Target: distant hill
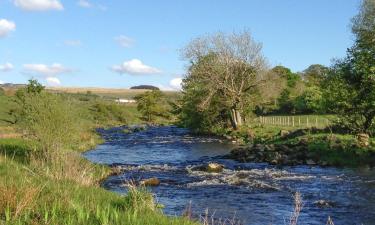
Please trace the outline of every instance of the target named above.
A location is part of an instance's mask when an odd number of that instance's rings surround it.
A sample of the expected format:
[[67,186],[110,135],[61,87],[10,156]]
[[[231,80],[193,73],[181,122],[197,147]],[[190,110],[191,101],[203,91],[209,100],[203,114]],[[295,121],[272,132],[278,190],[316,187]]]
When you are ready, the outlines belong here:
[[5,84],[0,84],[0,87],[7,88],[22,88],[27,86],[24,84],[19,84],[7,83],[3,83]]
[[135,89],[150,90],[160,90],[159,88],[151,85],[137,85],[139,86],[134,86],[129,89]]

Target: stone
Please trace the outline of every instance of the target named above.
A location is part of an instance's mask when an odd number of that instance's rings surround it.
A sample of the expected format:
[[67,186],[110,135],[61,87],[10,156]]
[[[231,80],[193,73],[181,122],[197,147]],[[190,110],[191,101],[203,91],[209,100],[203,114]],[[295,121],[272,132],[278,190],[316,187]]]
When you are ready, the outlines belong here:
[[279,134],[281,138],[283,138],[289,135],[291,133],[289,131],[285,130],[280,130]]
[[275,151],[275,145],[273,144],[269,144],[271,145],[265,145],[265,150],[268,151],[272,152]]
[[209,163],[206,167],[207,172],[218,173],[222,172],[224,167],[223,165],[216,163]]
[[154,177],[153,178],[145,179],[141,181],[140,180],[140,185],[147,186],[156,186],[160,185],[160,180],[158,178]]
[[326,200],[317,200],[319,201],[315,201],[314,204],[321,208],[325,208],[332,207],[336,204],[334,202]]
[[316,162],[314,160],[310,159],[308,159],[307,161],[306,159],[306,164],[312,166],[312,165],[316,165]]
[[370,138],[368,134],[364,133],[361,133],[357,135],[357,142],[360,147],[368,147],[369,145],[369,138]]

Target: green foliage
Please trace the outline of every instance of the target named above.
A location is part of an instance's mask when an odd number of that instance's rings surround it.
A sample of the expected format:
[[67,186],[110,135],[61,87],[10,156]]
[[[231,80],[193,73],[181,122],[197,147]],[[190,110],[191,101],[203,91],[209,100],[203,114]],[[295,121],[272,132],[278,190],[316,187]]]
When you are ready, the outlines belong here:
[[94,103],[91,109],[94,117],[94,121],[98,121],[99,124],[108,123],[108,121],[117,121],[123,124],[127,124],[131,117],[130,113],[126,110],[125,106],[117,104],[110,102],[100,101],[96,101],[98,102]]
[[62,97],[55,94],[51,94],[43,91],[44,88],[34,80],[30,80],[30,82],[25,89],[20,89],[17,93],[17,98],[18,108],[14,111],[19,125],[26,130],[29,136],[39,142],[45,152],[58,151],[64,148],[69,147],[76,143],[79,136],[79,124],[77,115],[70,102],[64,100]]
[[5,92],[3,88],[1,86],[0,89],[0,96],[6,95],[5,94]]
[[319,113],[324,112],[324,105],[323,94],[319,87],[317,86],[308,86],[302,95],[297,97],[294,102],[294,106],[298,113]]
[[360,132],[375,133],[375,124],[374,120],[375,114],[375,39],[373,38],[375,35],[375,22],[374,18],[375,8],[375,2],[370,0],[363,1],[361,10],[357,17],[354,18],[353,27],[353,31],[356,36],[356,40],[354,46],[348,50],[346,58],[337,62],[332,68],[325,86],[325,98],[332,111],[340,115],[340,119],[339,123],[349,129],[355,132]]
[[162,118],[169,118],[167,104],[164,94],[161,91],[157,90],[151,90],[153,91],[148,91],[144,93],[140,94],[135,97],[135,99],[137,102],[137,107],[138,111],[142,113],[142,119],[146,121],[147,122],[156,122],[156,119],[161,117]]
[[280,113],[296,113],[296,107],[295,100],[299,101],[302,99],[298,99],[301,95],[302,90],[300,90],[304,88],[303,82],[300,75],[296,73],[294,73],[288,68],[281,66],[275,66],[271,71],[281,78],[285,83],[279,97],[276,100],[278,108],[274,111],[276,111]]
[[182,126],[190,128],[192,131],[202,133],[210,133],[221,128],[225,125],[223,121],[229,121],[229,116],[227,113],[227,106],[223,104],[222,99],[218,96],[214,96],[210,103],[207,107],[201,108],[200,106],[202,97],[207,93],[205,89],[205,85],[195,82],[191,78],[187,78],[184,82],[184,94],[180,102],[181,104],[178,113],[179,119]]
[[310,65],[306,70],[304,70],[302,74],[309,86],[320,86],[321,82],[325,79],[329,71],[329,68],[319,64],[312,64],[314,65]]

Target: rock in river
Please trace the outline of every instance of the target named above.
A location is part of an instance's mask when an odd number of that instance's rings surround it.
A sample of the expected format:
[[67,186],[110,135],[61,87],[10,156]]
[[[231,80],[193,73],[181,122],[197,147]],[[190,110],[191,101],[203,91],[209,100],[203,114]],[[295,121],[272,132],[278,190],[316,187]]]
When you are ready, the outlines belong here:
[[140,185],[147,186],[156,186],[160,185],[160,180],[158,178],[154,177],[153,178],[145,179],[141,181],[140,180]]
[[216,163],[209,163],[206,168],[207,172],[219,173],[222,172],[224,167],[223,166],[223,165]]
[[317,200],[319,201],[315,201],[314,204],[321,208],[325,208],[332,207],[336,204],[334,202],[326,200]]

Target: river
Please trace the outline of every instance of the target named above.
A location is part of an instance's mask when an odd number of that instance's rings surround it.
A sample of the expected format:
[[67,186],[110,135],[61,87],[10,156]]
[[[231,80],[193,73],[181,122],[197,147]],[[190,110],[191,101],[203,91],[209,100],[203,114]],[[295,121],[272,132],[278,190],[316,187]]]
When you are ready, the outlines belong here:
[[[370,169],[352,169],[312,167],[307,166],[277,167],[261,163],[240,163],[221,157],[230,151],[233,145],[224,142],[218,138],[197,136],[191,135],[188,130],[171,126],[151,127],[147,130],[133,133],[127,133],[123,132],[124,127],[97,130],[106,141],[93,150],[85,153],[86,158],[97,163],[121,166],[125,171],[120,175],[108,177],[102,185],[106,189],[123,194],[128,190],[123,184],[131,180],[139,181],[146,178],[157,177],[161,182],[160,186],[149,188],[155,195],[158,202],[165,206],[163,210],[168,215],[181,215],[190,202],[194,215],[202,215],[207,208],[210,215],[216,218],[240,220],[243,224],[288,224],[290,214],[293,209],[293,194],[297,191],[302,194],[303,202],[303,208],[299,218],[300,224],[326,224],[329,215],[335,224],[375,224],[375,171]],[[217,162],[225,166],[224,172],[218,174],[192,170],[194,166],[204,165],[209,162]],[[320,207],[315,203],[321,199],[330,202],[331,207]]]

